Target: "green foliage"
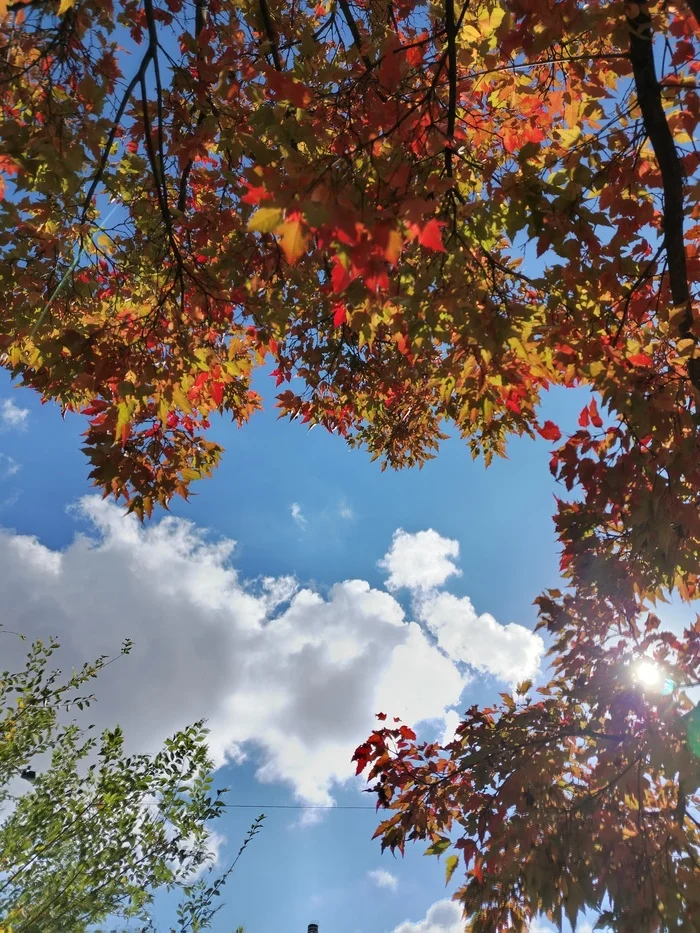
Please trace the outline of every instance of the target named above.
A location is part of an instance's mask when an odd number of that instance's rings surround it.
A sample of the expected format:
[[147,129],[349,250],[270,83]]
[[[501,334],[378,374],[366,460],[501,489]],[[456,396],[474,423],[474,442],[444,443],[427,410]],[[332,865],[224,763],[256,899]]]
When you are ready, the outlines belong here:
[[[217,899],[240,854],[260,828],[263,816],[256,818],[233,864],[221,875],[212,879],[209,823],[223,815],[225,789],[212,791],[212,764],[208,753],[204,723],[199,721],[170,737],[155,755],[124,755],[124,737],[118,725],[98,735],[83,726],[70,714],[87,708],[95,698],[86,692],[89,684],[111,660],[103,656],[61,680],[61,672],[47,667],[59,644],[53,638],[47,645],[37,640],[30,648],[24,670],[0,674],[0,930],[15,933],[81,933],[98,925],[138,920],[152,931],[149,909],[157,890],[181,891],[176,924],[169,933],[194,933],[207,928],[220,906]],[[31,786],[25,793],[16,793],[21,779]],[[121,654],[128,654],[132,644],[126,641]]]

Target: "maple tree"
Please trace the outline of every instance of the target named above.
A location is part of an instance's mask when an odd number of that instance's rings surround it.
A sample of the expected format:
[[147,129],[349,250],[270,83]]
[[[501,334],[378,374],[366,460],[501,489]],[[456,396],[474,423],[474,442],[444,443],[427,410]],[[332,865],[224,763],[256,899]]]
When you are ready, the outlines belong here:
[[[663,631],[649,603],[670,593],[696,599],[700,561],[699,314],[692,287],[699,271],[699,1],[623,5],[595,0],[322,0],[0,0],[0,150],[6,197],[0,204],[0,278],[3,294],[2,360],[15,378],[89,419],[85,446],[95,483],[143,517],[212,471],[222,451],[205,436],[212,413],[226,412],[242,425],[262,404],[249,379],[271,356],[281,414],[329,429],[393,467],[421,464],[435,454],[450,424],[478,456],[503,455],[510,435],[540,435],[554,445],[550,469],[574,496],[557,502],[565,590],[540,597],[541,622],[552,637],[554,679],[539,701],[468,714],[458,744],[415,765],[411,737],[394,762],[380,729],[357,761],[371,764],[402,818],[385,830],[384,841],[437,832],[459,811],[467,825],[462,847],[472,875],[462,895],[476,930],[520,928],[533,913],[611,903],[608,924],[619,930],[672,929],[698,902],[697,772],[681,691],[660,702],[620,674],[637,658],[649,654],[671,668],[677,685],[698,682],[698,625],[681,636]],[[541,395],[551,386],[586,387],[593,393],[572,434],[539,416]],[[426,777],[432,809],[418,803],[419,786],[407,774]]]

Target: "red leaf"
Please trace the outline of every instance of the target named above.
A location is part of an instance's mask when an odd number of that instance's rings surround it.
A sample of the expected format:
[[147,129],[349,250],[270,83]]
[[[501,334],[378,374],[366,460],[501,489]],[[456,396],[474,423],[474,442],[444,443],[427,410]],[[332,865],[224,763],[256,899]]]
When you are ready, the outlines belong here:
[[590,405],[590,416],[593,426],[597,428],[601,428],[603,424],[602,419],[599,414],[596,401],[597,400],[593,399]]
[[217,406],[221,406],[223,399],[224,385],[220,382],[213,382],[211,385],[211,394]]
[[345,324],[347,319],[347,313],[345,307],[340,304],[335,306],[333,313],[333,321],[334,327],[338,328]]
[[352,761],[357,761],[356,775],[358,775],[362,772],[369,762],[371,753],[371,746],[367,743],[362,743],[356,750],[352,758]]
[[402,725],[399,730],[400,735],[405,739],[413,741],[416,739],[416,734],[410,728],[405,725]]
[[441,228],[445,224],[433,218],[424,226],[418,237],[419,243],[424,247],[439,252],[446,252],[444,245],[442,241]]
[[334,266],[331,275],[332,290],[336,294],[345,290],[352,281],[352,277],[342,264],[338,258],[334,256]]
[[642,353],[638,353],[628,357],[628,360],[632,365],[642,367],[649,367],[653,365],[653,359],[646,354]]
[[590,422],[590,418],[589,414],[588,407],[584,407],[584,409],[582,410],[578,420],[578,424],[582,427],[587,427]]
[[264,186],[258,186],[248,185],[248,192],[240,198],[243,203],[254,205],[259,203],[263,200],[271,198]]
[[555,441],[559,440],[561,437],[561,432],[557,425],[550,420],[547,420],[542,427],[537,428],[538,433],[546,440]]
[[376,714],[376,718],[383,721],[387,719],[387,714],[381,712]]

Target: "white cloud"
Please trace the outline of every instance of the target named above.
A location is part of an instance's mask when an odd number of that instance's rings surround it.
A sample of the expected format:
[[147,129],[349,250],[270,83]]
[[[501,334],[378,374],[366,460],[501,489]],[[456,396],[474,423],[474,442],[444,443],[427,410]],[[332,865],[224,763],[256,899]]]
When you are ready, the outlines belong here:
[[0,453],[0,479],[7,479],[17,474],[21,468],[20,464],[12,457],[3,453]]
[[291,515],[294,521],[298,524],[300,528],[304,529],[307,525],[307,521],[305,517],[299,504],[295,502],[291,504],[290,509]]
[[22,429],[26,428],[29,414],[29,409],[21,408],[11,399],[2,399],[0,402],[0,423],[4,429],[9,429],[11,428]]
[[[537,918],[531,922],[529,929],[529,933],[556,933],[556,928],[541,918]],[[593,933],[593,926],[587,921],[582,921],[577,924],[576,929],[576,933]]]
[[388,871],[380,868],[368,872],[369,877],[378,887],[392,890],[396,890],[398,886],[398,879],[395,875]]
[[462,720],[456,710],[448,710],[444,718],[444,729],[439,742],[442,746],[449,744],[456,738],[456,730]]
[[352,520],[355,516],[354,512],[350,506],[345,502],[343,500],[339,507],[338,513],[339,517],[345,520]]
[[378,566],[389,573],[386,586],[391,591],[405,587],[414,590],[430,590],[443,585],[450,575],[462,575],[451,559],[459,557],[459,544],[456,540],[445,538],[432,529],[410,534],[399,528],[394,534],[391,547],[385,556],[378,562]]
[[395,927],[393,933],[464,933],[466,926],[461,906],[450,900],[445,899],[432,904],[429,908],[424,919],[417,922],[405,921]]
[[544,651],[544,643],[541,637],[522,625],[514,623],[502,625],[488,613],[477,615],[469,598],[442,592],[430,594],[416,601],[415,609],[419,618],[436,637],[439,645],[453,660],[461,661],[481,672],[491,674],[509,683],[514,683],[533,676],[538,670]]
[[[170,732],[202,716],[209,720],[211,750],[218,764],[254,751],[259,755],[258,780],[287,782],[301,801],[329,805],[334,786],[353,779],[352,752],[376,724],[374,714],[381,710],[414,725],[424,719],[444,720],[446,711],[457,704],[469,676],[430,641],[417,621],[407,621],[395,597],[358,579],[336,583],[325,597],[310,589],[298,588],[289,577],[243,580],[231,563],[234,542],[212,540],[190,522],[170,517],[142,526],[110,502],[87,496],[76,510],[77,517],[89,522],[88,535],[78,535],[64,551],[51,550],[32,538],[0,530],[0,599],[7,608],[6,622],[31,637],[57,635],[62,645],[59,664],[66,670],[102,653],[114,654],[125,637],[134,638],[133,653],[107,668],[94,688],[99,700],[89,713],[99,727],[120,722],[132,749],[154,749]],[[3,665],[21,663],[21,644],[12,658],[3,656]]]

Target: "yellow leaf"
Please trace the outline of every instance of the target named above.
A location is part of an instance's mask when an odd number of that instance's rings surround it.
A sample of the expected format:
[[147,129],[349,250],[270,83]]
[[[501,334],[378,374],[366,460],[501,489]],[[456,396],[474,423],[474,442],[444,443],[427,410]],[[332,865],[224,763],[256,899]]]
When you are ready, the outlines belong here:
[[571,93],[569,103],[565,106],[564,115],[566,123],[570,129],[579,128],[580,117],[581,113],[581,101],[575,94]]
[[132,414],[132,406],[125,401],[119,403],[117,410],[117,419],[115,431],[115,442],[124,444],[128,435]]
[[303,223],[299,220],[291,220],[285,222],[279,226],[276,232],[280,235],[280,244],[287,260],[291,264],[295,262],[306,250],[308,241],[308,237],[303,230]]
[[459,861],[459,857],[454,854],[447,857],[445,865],[446,885],[448,884],[457,866]]
[[396,265],[398,259],[403,245],[403,237],[399,230],[392,229],[388,234],[387,243],[384,254],[386,260],[393,265]]
[[192,410],[192,406],[186,394],[181,385],[177,385],[173,387],[172,396],[174,402],[183,412],[190,413]]
[[64,14],[75,5],[76,0],[61,0],[58,10],[58,15],[60,16]]
[[[0,19],[4,18],[7,12],[7,0],[0,0]],[[0,933],[2,933],[2,928],[0,928]]]
[[262,207],[254,214],[250,218],[247,225],[247,230],[265,233],[273,232],[280,224],[282,217],[282,213],[281,209],[272,207]]

